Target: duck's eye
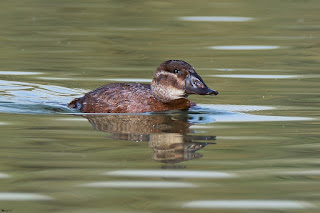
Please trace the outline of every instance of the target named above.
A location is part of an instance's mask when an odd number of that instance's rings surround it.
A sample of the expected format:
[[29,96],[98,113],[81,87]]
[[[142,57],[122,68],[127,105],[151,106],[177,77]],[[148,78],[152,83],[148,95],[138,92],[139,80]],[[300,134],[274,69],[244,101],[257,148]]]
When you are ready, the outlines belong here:
[[174,73],[176,74],[180,73],[180,70],[176,69],[174,69]]

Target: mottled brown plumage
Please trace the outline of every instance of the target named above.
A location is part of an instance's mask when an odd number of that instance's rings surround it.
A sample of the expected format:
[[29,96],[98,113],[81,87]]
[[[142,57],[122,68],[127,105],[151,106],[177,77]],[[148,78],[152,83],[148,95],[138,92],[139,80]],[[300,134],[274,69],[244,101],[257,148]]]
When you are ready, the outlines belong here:
[[152,94],[150,85],[146,84],[132,83],[115,83],[111,84],[108,84],[86,94],[84,97],[75,99],[69,104],[69,108],[79,108],[81,112],[92,113],[123,113],[132,112],[136,113],[156,111],[160,111],[176,109],[188,109],[195,104],[187,99],[182,98],[177,100],[172,101],[168,103],[163,103],[154,98],[153,94]]
[[191,65],[183,61],[175,60],[170,60],[161,64],[158,68],[151,85],[147,84],[133,83],[115,83],[106,85],[96,89],[86,94],[82,98],[77,98],[70,102],[68,106],[71,108],[78,108],[81,112],[92,113],[138,113],[156,111],[163,111],[181,109],[187,110],[196,104],[185,98],[190,94],[210,95],[212,94],[217,95],[217,92],[207,87],[199,75],[195,71]]

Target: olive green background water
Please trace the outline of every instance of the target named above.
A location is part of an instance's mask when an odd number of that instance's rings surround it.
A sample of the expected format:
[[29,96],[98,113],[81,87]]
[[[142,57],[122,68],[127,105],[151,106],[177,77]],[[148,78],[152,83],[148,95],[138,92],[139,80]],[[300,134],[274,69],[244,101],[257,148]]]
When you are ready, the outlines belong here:
[[[260,0],[218,1],[72,1],[27,0],[23,1],[1,1],[0,6],[0,124],[0,210],[10,212],[248,212],[320,212],[319,160],[320,52],[320,2],[316,0],[296,1],[264,1]],[[182,59],[192,64],[208,86],[219,91],[219,96],[189,96],[201,107],[188,113],[176,112],[172,114],[110,117],[89,119],[69,114],[77,112],[67,109],[66,103],[85,92],[107,83],[126,80],[141,81],[152,78],[156,67],[162,62],[169,59]],[[245,21],[213,21],[187,21],[182,18],[188,16],[224,16],[252,18]],[[244,50],[238,45],[260,45],[257,50]],[[211,206],[193,206],[192,202],[206,200]],[[142,170],[144,176],[130,175],[127,170]],[[275,203],[268,206],[254,206],[258,201]],[[164,173],[150,177],[150,170],[156,170]],[[215,201],[225,201],[229,204],[216,207]],[[221,172],[231,177],[218,177],[212,172]],[[123,171],[125,175],[111,175],[115,171]],[[211,172],[211,177],[201,176],[202,172]],[[177,176],[171,178],[164,174],[168,171]],[[249,202],[241,207],[235,202]],[[182,172],[195,171],[199,176]],[[224,50],[224,46],[232,46],[230,50]],[[103,187],[92,183],[106,183]],[[277,207],[275,201],[280,201],[281,205]]]

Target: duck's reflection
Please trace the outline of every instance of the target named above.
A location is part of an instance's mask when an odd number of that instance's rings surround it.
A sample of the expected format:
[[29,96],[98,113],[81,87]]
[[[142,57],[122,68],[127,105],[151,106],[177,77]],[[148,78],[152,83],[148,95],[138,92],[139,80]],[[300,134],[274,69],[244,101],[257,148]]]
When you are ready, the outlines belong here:
[[95,130],[111,133],[110,137],[120,140],[135,141],[145,141],[149,142],[149,146],[153,151],[153,159],[157,161],[168,163],[175,163],[183,161],[196,159],[202,157],[202,155],[196,152],[209,144],[213,144],[212,141],[215,140],[215,136],[209,136],[189,135],[193,132],[189,128],[192,124],[188,122],[188,114],[184,114],[154,114],[142,115],[114,114],[108,115],[96,114],[84,115],[92,125]]

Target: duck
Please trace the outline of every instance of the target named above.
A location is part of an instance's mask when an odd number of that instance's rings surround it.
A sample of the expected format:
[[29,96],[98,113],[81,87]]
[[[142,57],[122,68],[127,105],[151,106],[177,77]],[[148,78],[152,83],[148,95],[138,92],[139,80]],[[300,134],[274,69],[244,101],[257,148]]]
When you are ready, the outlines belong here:
[[68,107],[77,109],[84,113],[137,113],[154,112],[174,110],[187,110],[197,104],[187,99],[188,95],[194,94],[203,95],[218,95],[218,91],[210,89],[196,72],[193,66],[182,60],[167,60],[159,65],[152,80],[151,84],[135,83],[113,83],[105,85],[87,93],[82,97],[73,99],[68,105]]

